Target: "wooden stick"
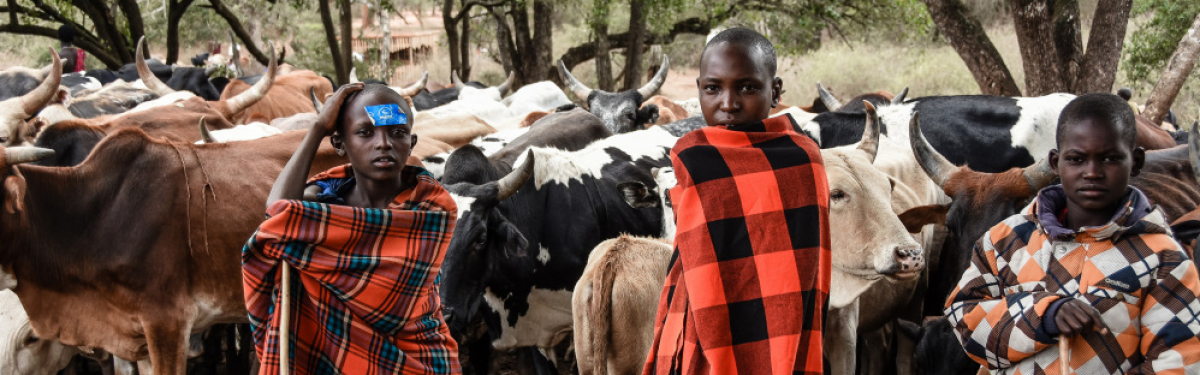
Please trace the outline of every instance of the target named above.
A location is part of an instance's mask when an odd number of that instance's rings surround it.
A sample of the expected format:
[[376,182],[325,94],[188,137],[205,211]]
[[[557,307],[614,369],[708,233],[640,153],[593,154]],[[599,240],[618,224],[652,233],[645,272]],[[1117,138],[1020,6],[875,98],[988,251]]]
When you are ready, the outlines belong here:
[[1070,360],[1070,349],[1069,351],[1070,343],[1070,336],[1064,335],[1060,335],[1059,342],[1060,366],[1062,375],[1070,374],[1071,370],[1069,362]]
[[290,266],[285,262],[281,262],[282,274],[281,276],[282,288],[281,292],[279,338],[280,345],[279,352],[279,371],[280,375],[289,375],[288,365],[290,332],[289,333],[290,319],[290,302],[291,292],[290,281],[291,277]]

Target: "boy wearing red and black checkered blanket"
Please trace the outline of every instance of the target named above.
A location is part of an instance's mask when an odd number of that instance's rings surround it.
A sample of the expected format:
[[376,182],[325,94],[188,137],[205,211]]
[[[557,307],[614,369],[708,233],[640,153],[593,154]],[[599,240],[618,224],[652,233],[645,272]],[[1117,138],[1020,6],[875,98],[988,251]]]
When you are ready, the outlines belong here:
[[[409,120],[412,114],[405,100],[385,85],[351,85],[340,88],[324,107],[312,129],[279,176],[267,200],[268,217],[243,250],[244,291],[262,375],[277,375],[280,366],[288,366],[293,374],[452,374],[461,372],[457,347],[442,316],[438,285],[440,267],[454,229],[457,209],[451,196],[427,171],[404,164],[417,140]],[[318,174],[306,188],[305,179],[319,145],[328,134],[335,149],[349,158],[351,164]],[[293,291],[290,301],[280,301],[281,267],[294,269],[289,285]],[[291,306],[288,343],[280,343],[281,302]],[[280,358],[280,345],[288,345],[289,358]]]
[[654,374],[823,374],[822,333],[830,283],[830,242],[828,222],[828,185],[818,145],[802,134],[791,116],[767,118],[782,94],[782,81],[775,76],[775,52],[768,39],[751,30],[738,28],[724,31],[713,38],[703,52],[698,83],[701,106],[708,126],[682,136],[671,153],[678,184],[670,193],[677,219],[676,249],[657,310],[654,342],[643,373]]
[[[1136,147],[1135,116],[1122,99],[1110,94],[1087,94],[1074,99],[1062,110],[1057,131],[1057,147],[1049,155],[1051,167],[1059,174],[1062,184],[1044,188],[1027,208],[990,229],[975,245],[970,265],[947,303],[946,313],[967,354],[996,374],[1062,374],[1064,366],[1072,374],[1200,374],[1200,324],[1198,320],[1200,287],[1196,267],[1173,238],[1162,210],[1153,208],[1145,195],[1127,183],[1143,167],[1144,151]],[[1064,358],[1053,347],[1065,339],[1069,358]]]

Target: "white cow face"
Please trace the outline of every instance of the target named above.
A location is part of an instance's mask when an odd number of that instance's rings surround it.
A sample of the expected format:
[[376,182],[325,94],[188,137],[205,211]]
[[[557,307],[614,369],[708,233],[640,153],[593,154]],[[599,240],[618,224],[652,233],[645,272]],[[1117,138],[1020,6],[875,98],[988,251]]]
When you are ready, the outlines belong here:
[[919,276],[924,264],[921,248],[908,232],[892,209],[891,196],[894,182],[872,165],[867,153],[855,148],[845,147],[835,149],[821,150],[830,187],[830,224],[833,265],[844,272],[867,277],[885,275],[901,279],[911,279]]
[[2,290],[0,294],[0,367],[5,375],[52,375],[66,367],[72,357],[81,352],[74,347],[64,345],[56,341],[39,339],[33,332],[28,318],[16,295],[9,290]]

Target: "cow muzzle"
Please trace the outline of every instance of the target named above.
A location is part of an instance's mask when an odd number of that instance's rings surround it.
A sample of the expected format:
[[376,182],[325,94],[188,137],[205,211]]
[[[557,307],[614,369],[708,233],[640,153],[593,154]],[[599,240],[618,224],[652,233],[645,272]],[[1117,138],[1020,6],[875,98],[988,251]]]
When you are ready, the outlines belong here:
[[895,261],[889,269],[880,273],[894,279],[903,280],[910,280],[919,277],[925,265],[923,250],[919,247],[899,247],[894,250],[895,257]]

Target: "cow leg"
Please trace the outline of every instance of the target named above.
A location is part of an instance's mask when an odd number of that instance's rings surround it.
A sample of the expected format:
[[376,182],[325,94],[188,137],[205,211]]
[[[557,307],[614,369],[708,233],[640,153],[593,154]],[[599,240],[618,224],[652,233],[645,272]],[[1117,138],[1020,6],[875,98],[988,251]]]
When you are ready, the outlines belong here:
[[[150,360],[141,360],[137,362],[138,375],[153,375],[155,372],[153,368],[153,365]],[[185,372],[186,374],[186,367]]]
[[523,347],[517,349],[518,359],[518,363],[522,364],[522,369],[532,369],[534,374],[539,375],[557,375],[558,373],[556,368],[540,351],[537,347]]
[[155,373],[162,375],[186,375],[186,355],[190,333],[190,318],[182,321],[167,319],[163,321],[143,321],[149,354],[149,360]]
[[135,365],[133,362],[129,361],[113,356],[111,360],[113,365],[113,370],[116,375],[138,375],[137,370]]
[[830,309],[826,326],[824,341],[826,348],[826,356],[829,361],[832,375],[855,375],[857,328],[857,321],[859,305],[856,301],[840,309]]

